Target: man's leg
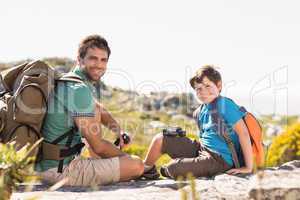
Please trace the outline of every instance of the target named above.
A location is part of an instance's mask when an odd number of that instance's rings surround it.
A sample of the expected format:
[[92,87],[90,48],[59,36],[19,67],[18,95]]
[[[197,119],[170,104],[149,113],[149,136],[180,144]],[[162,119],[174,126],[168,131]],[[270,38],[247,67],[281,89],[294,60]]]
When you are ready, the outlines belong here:
[[133,156],[125,155],[127,156],[123,156],[119,157],[120,163],[120,181],[126,181],[134,179],[141,176],[143,174],[144,170],[144,165],[141,159],[137,157]]
[[83,159],[79,157],[75,158],[71,163],[64,168],[63,173],[58,173],[57,168],[53,168],[48,170],[44,172],[37,172],[37,175],[41,177],[44,181],[51,183],[55,183],[63,179],[67,179],[66,185],[73,186],[84,186],[101,185],[105,185],[122,181],[127,181],[135,178],[140,176],[144,172],[143,163],[138,157],[125,156],[117,157],[103,159],[90,158],[88,159]]

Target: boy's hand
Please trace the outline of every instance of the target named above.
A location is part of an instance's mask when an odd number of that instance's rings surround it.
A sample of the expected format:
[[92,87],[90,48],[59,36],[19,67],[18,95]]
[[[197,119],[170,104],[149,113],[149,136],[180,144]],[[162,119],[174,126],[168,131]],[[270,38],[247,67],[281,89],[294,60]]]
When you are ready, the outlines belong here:
[[234,168],[227,171],[226,172],[226,173],[231,175],[242,174],[251,173],[252,171],[252,169],[245,167],[241,167],[243,168]]

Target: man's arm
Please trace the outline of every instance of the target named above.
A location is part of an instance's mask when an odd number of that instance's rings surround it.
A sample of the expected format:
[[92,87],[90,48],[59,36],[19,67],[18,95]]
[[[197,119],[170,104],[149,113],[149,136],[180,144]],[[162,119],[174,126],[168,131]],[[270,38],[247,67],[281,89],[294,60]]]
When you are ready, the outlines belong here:
[[235,124],[234,129],[237,134],[238,134],[239,138],[239,140],[243,154],[243,155],[245,162],[246,167],[237,168],[229,170],[229,171],[226,172],[230,174],[246,173],[250,173],[252,172],[253,164],[253,156],[250,138],[248,130],[242,118]]
[[95,153],[101,157],[103,158],[107,158],[126,155],[126,154],[119,149],[114,145],[108,141],[103,139],[102,137],[101,130],[101,126],[98,121],[100,116],[99,116],[96,111],[96,116],[94,117],[75,117],[74,119],[75,123],[82,135],[86,140],[90,146],[90,147],[93,151]]
[[95,101],[96,107],[96,112],[100,113],[100,120],[99,118],[100,123],[101,123],[116,134],[116,137],[120,139],[120,143],[119,145],[121,148],[124,147],[124,141],[122,137],[121,138],[122,131],[119,124],[118,123],[109,112],[105,109],[103,105],[97,101]]
[[103,105],[97,101],[95,101],[96,103],[96,109],[100,114],[101,115],[100,118],[101,122],[104,126],[108,128],[119,136],[119,135],[121,131],[120,125],[118,123],[109,112],[105,109]]

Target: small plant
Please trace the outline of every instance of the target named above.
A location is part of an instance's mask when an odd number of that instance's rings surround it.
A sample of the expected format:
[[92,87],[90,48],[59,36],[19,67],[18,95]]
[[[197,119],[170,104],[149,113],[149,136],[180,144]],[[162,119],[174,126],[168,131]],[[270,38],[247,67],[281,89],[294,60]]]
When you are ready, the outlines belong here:
[[200,198],[197,192],[196,188],[196,184],[194,176],[193,177],[192,173],[188,173],[186,177],[190,184],[190,192],[189,190],[184,188],[183,181],[184,180],[182,176],[179,176],[177,180],[179,189],[180,189],[181,195],[181,200],[188,200],[189,195],[190,196],[192,200],[200,200]]
[[10,199],[12,192],[16,188],[19,183],[26,182],[30,182],[37,179],[37,177],[33,175],[33,164],[35,160],[35,157],[30,156],[33,151],[40,143],[43,140],[41,139],[34,144],[34,145],[29,148],[27,145],[20,149],[21,150],[16,151],[14,147],[14,142],[9,143],[5,144],[0,143],[0,200],[6,200]]
[[267,166],[277,166],[284,163],[292,160],[296,160],[300,159],[300,123],[297,123],[287,128],[283,133],[278,136],[274,138],[268,152],[267,159]]

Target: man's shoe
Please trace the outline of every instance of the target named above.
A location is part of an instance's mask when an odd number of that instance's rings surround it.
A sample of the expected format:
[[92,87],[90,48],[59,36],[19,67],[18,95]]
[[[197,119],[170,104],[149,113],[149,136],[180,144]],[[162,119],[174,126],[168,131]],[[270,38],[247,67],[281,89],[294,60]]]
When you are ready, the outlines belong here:
[[155,164],[151,169],[145,172],[144,173],[142,176],[142,178],[150,180],[155,180],[159,179],[160,175],[157,170]]

